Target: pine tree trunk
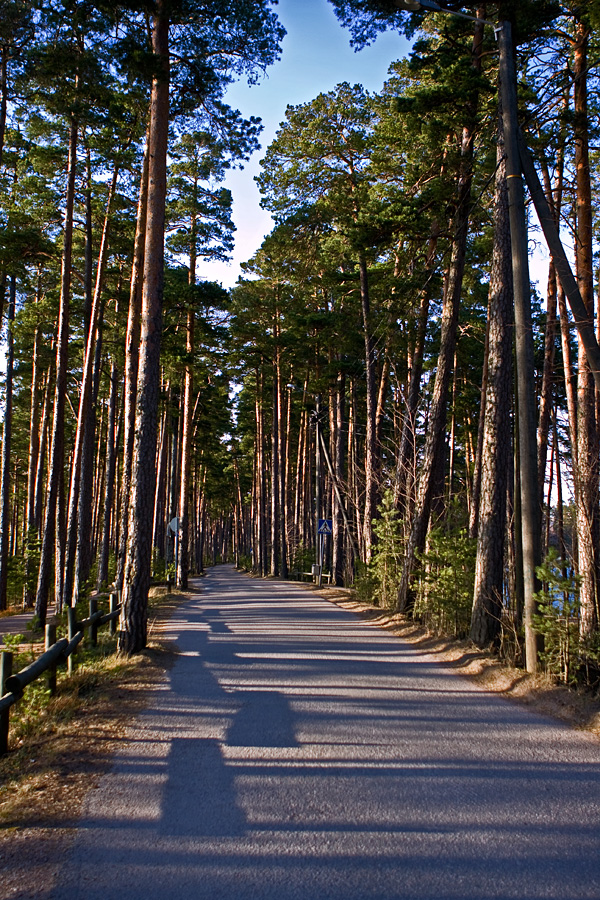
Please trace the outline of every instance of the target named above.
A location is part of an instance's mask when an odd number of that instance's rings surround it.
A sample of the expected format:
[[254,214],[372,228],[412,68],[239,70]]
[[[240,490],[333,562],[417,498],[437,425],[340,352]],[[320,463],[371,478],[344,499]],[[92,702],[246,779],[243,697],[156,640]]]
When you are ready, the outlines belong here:
[[166,480],[168,456],[168,439],[167,434],[168,426],[167,421],[168,411],[166,406],[162,413],[157,458],[157,480],[155,493],[153,531],[153,552],[158,551],[162,560],[164,556],[165,537],[164,530],[167,516],[166,503]]
[[57,498],[63,475],[64,453],[64,418],[67,376],[69,333],[69,309],[70,305],[73,222],[77,152],[78,124],[73,117],[70,124],[67,182],[61,275],[61,287],[56,346],[56,374],[53,419],[47,495],[36,597],[35,613],[43,627],[46,621],[49,587],[56,531]]
[[[34,516],[37,539],[41,538],[42,531],[44,504],[44,489],[45,485],[44,478],[47,447],[50,419],[49,412],[50,400],[53,383],[51,367],[47,371],[45,378],[44,396],[41,414],[41,429],[35,479]],[[35,602],[35,586],[33,592],[33,602]]]
[[[578,472],[579,494],[577,506],[578,568],[580,580],[580,625],[582,634],[589,635],[596,629],[598,622],[598,589],[599,529],[598,502],[599,480],[597,423],[595,413],[595,385],[581,339],[578,340],[578,371],[577,392]],[[587,94],[587,54],[589,33],[583,23],[579,20],[576,25],[576,39],[574,57],[574,123],[577,212],[576,218],[577,236],[575,247],[578,286],[591,323],[594,321],[593,242],[592,208],[589,155],[589,128]]]
[[97,586],[99,590],[108,583],[109,556],[110,548],[111,524],[113,513],[113,503],[117,449],[117,413],[118,391],[118,372],[116,363],[114,360],[111,365],[110,384],[109,411],[106,447],[106,456],[107,464],[105,486],[103,501],[103,524],[100,557],[98,567]]
[[[105,216],[98,259],[96,281],[90,313],[84,360],[75,443],[71,465],[64,580],[64,603],[70,606],[75,604],[78,592],[74,580],[78,535],[89,534],[90,515],[86,515],[87,509],[91,511],[92,493],[91,488],[93,451],[95,440],[95,415],[93,410],[95,374],[99,375],[98,342],[97,333],[101,316],[100,311],[105,267],[108,251],[108,232],[113,198],[116,187],[119,169],[116,164],[109,189]],[[82,470],[82,460],[86,449],[86,482],[83,493],[84,503],[80,505],[80,493]],[[80,568],[78,575],[83,583],[89,575],[89,566],[85,572]],[[90,542],[87,538],[82,543],[89,547]]]
[[[277,369],[276,360],[273,364],[273,380],[272,393],[273,403],[271,437],[271,550],[270,573],[274,577],[280,575],[280,528],[279,475],[280,458],[279,453],[279,421],[280,417]],[[274,330],[276,337],[276,326]]]
[[487,318],[486,331],[480,400],[477,443],[474,466],[472,490],[469,511],[469,537],[473,539],[477,538],[481,489],[481,482],[483,458],[483,446],[488,377],[489,343],[489,316]]
[[[26,526],[25,545],[26,550],[23,605],[26,610],[33,605],[35,598],[35,589],[32,583],[34,550],[37,539],[37,532],[35,514],[36,475],[40,452],[40,443],[39,372],[39,333],[37,327],[34,335],[31,392],[27,495],[27,501],[25,519]],[[39,286],[38,288],[38,303],[39,301]]]
[[428,244],[426,285],[421,292],[417,320],[417,326],[413,349],[410,358],[406,406],[402,421],[402,426],[396,468],[396,478],[394,488],[394,504],[406,516],[410,508],[414,492],[415,451],[416,420],[421,387],[425,343],[429,318],[429,309],[431,294],[432,269],[438,242],[438,225],[433,228]]
[[162,327],[162,314],[167,151],[169,119],[169,23],[163,0],[157,0],[156,11],[153,21],[153,50],[160,69],[153,79],[150,112],[149,175],[142,309],[141,345],[139,359],[135,433],[127,548],[119,640],[119,650],[128,654],[139,652],[147,643],[147,603],[151,572],[153,509],[156,479],[155,463],[158,404],[160,381],[160,343]]
[[542,507],[547,464],[548,441],[553,400],[553,386],[555,351],[557,298],[557,280],[553,262],[551,261],[549,267],[547,295],[547,306],[546,325],[544,341],[544,362],[539,405],[537,441],[538,488],[540,501]]
[[[183,409],[181,455],[181,475],[179,499],[179,518],[180,536],[177,581],[182,590],[188,589],[190,540],[189,515],[191,480],[191,454],[193,375],[193,368],[195,313],[192,307],[187,312],[186,349],[188,359],[186,363],[183,397]],[[190,285],[194,286],[196,279],[196,221],[193,215],[192,220],[190,250],[190,260],[188,280]]]
[[488,369],[482,455],[482,472],[478,524],[474,596],[470,638],[481,647],[495,641],[500,633],[502,615],[504,543],[506,519],[507,472],[509,467],[510,443],[506,438],[510,430],[510,416],[512,377],[512,308],[513,304],[511,242],[503,143],[498,141],[493,255],[490,279],[488,313]]
[[[94,486],[98,484],[100,475],[98,461],[105,462],[103,454],[98,453],[96,434],[98,429],[97,416],[97,402],[101,375],[104,305],[104,298],[100,306],[100,315],[95,344],[91,391],[91,396],[85,421],[81,458],[80,482],[77,509],[77,529],[76,560],[72,599],[73,606],[80,598],[80,589],[85,586],[90,576],[92,562],[97,550],[98,531],[97,526],[97,512],[99,501],[99,492]],[[84,536],[93,533],[93,541],[86,540]]]
[[10,282],[10,289],[7,322],[7,339],[3,434],[0,479],[0,610],[6,610],[7,604],[8,567],[9,549],[10,509],[10,496],[11,488],[10,465],[12,434],[13,398],[14,339],[12,330],[15,314],[16,290],[16,277],[12,274]]
[[122,591],[125,559],[127,546],[127,534],[135,426],[140,333],[141,325],[142,292],[148,193],[148,172],[149,166],[148,145],[149,135],[147,134],[140,184],[132,268],[127,329],[125,345],[125,362],[123,464],[121,484],[121,512],[115,583],[117,591]]
[[287,520],[287,447],[286,416],[281,366],[281,352],[278,348],[276,367],[276,387],[278,398],[277,402],[278,416],[278,439],[279,461],[278,469],[279,477],[279,521],[280,551],[280,572],[282,578],[287,579],[288,575]]
[[[338,484],[342,484],[344,477],[344,462],[346,454],[345,439],[345,377],[343,373],[338,373],[337,380],[337,388],[335,394],[335,413],[336,419],[334,455],[334,469]],[[333,535],[332,539],[333,547],[333,573],[335,584],[339,586],[344,586],[344,561],[346,541],[346,531],[337,495],[334,496]]]
[[365,349],[366,409],[365,466],[365,490],[363,527],[365,562],[369,562],[371,556],[372,540],[372,521],[375,513],[377,484],[376,479],[376,459],[377,455],[376,436],[376,394],[374,342],[371,330],[370,302],[367,263],[363,252],[359,259],[360,286],[363,322]]

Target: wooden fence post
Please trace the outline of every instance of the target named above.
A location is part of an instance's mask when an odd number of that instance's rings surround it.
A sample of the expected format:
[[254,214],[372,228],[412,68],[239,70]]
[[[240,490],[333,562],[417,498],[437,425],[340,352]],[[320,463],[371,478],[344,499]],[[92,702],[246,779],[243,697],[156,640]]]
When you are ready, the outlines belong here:
[[[93,622],[89,628],[89,642],[91,646],[97,646],[97,635],[98,629],[97,622]],[[89,599],[89,614],[90,618],[98,612],[98,602],[96,596]]]
[[[73,639],[77,631],[77,627],[76,612],[74,607],[67,607],[68,629],[68,636],[69,642]],[[75,649],[68,657],[68,674],[72,675],[75,667],[74,655],[76,651]]]
[[[12,675],[13,663],[13,653],[10,651],[2,651],[0,658],[0,696],[5,695],[5,683],[7,678]],[[10,708],[0,712],[0,755],[6,754],[8,750],[9,719]]]
[[[56,624],[47,624],[45,630],[45,651],[49,650],[56,642],[56,635],[57,631]],[[55,664],[47,670],[47,687],[51,695],[56,694],[57,678],[57,669]]]
[[[118,593],[114,592],[110,594],[110,611],[111,613],[115,611],[118,605],[119,601]],[[112,619],[109,624],[109,632],[112,637],[116,634],[117,627],[117,623],[116,619]]]

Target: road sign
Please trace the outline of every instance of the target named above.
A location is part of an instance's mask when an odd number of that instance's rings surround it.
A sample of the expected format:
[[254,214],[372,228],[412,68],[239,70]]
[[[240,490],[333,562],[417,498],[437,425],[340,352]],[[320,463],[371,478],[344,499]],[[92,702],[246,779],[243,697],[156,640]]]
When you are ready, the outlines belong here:
[[169,529],[173,532],[177,533],[179,529],[179,519],[175,516],[168,524]]
[[318,535],[332,535],[332,519],[318,519]]

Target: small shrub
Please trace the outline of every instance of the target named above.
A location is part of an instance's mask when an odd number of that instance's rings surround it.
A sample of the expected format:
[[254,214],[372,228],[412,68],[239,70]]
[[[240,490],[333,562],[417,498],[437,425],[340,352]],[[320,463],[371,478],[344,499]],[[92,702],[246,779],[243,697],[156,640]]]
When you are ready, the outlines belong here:
[[314,548],[307,548],[299,545],[296,549],[291,560],[290,567],[290,571],[299,577],[302,573],[311,572],[312,566],[316,560],[315,552]]
[[431,630],[437,633],[460,637],[465,636],[469,631],[473,599],[476,546],[476,540],[468,538],[466,529],[447,530],[436,528],[429,533],[427,551],[420,556],[421,567],[418,576],[418,588],[414,611],[414,615]]
[[378,582],[370,567],[365,565],[361,560],[356,560],[356,572],[354,584],[354,588],[357,598],[362,602],[378,604]]
[[237,568],[242,571],[249,572],[252,570],[252,556],[249,554],[238,554],[238,563]]
[[[568,685],[577,681],[582,662],[582,655],[585,649],[579,634],[579,586],[578,579],[565,574],[566,566],[552,547],[542,565],[535,572],[544,586],[535,596],[538,608],[533,620],[534,630],[544,638],[544,651],[539,655],[548,673]],[[587,648],[590,653],[593,648]]]
[[5,649],[13,652],[17,651],[21,643],[25,642],[25,634],[6,634],[3,638],[3,644]]
[[370,588],[375,604],[388,608],[395,608],[402,572],[403,551],[404,547],[402,529],[398,511],[394,504],[393,491],[387,490],[378,509],[378,516],[373,523],[373,529],[376,539],[368,571],[364,580],[365,587]]
[[371,559],[367,566],[358,559],[355,565],[354,589],[359,600],[391,609],[395,608],[402,570],[403,548],[402,528],[397,509],[395,508],[392,491],[387,490],[378,508],[378,516],[373,521],[374,543],[372,547]]

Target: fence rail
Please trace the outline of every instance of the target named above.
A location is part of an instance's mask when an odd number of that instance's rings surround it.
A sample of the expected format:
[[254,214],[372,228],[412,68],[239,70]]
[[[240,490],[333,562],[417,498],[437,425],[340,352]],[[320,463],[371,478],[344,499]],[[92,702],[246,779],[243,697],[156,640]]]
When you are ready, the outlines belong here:
[[89,645],[96,646],[98,627],[109,624],[111,634],[116,634],[116,624],[121,608],[117,594],[113,592],[110,596],[110,612],[104,613],[97,610],[97,598],[91,598],[89,604],[89,617],[77,621],[75,608],[67,607],[68,627],[68,636],[56,641],[56,624],[46,625],[45,640],[45,651],[34,661],[17,673],[13,674],[13,653],[9,651],[2,651],[0,659],[0,755],[6,754],[8,750],[10,708],[22,698],[25,688],[43,675],[46,675],[48,688],[53,695],[56,690],[56,666],[67,663],[69,675],[73,670],[73,653],[88,631]]

